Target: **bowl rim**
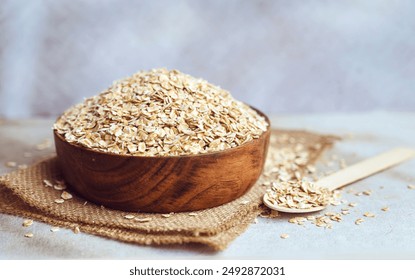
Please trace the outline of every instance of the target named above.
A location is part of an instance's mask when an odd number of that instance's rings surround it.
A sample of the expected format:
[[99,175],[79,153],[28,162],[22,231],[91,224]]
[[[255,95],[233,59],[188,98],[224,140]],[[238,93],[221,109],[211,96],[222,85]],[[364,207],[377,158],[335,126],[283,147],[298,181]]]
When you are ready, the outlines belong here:
[[[260,116],[264,117],[264,118],[268,125],[266,130],[261,133],[258,138],[253,138],[253,139],[238,146],[230,148],[220,151],[209,152],[200,154],[190,154],[170,156],[146,156],[126,155],[104,152],[100,151],[77,144],[72,143],[67,141],[62,135],[57,132],[57,129],[53,128],[53,134],[57,137],[63,142],[75,148],[87,151],[99,155],[112,156],[121,158],[132,159],[172,159],[192,157],[198,157],[209,156],[227,153],[233,152],[244,147],[245,146],[261,138],[266,134],[270,132],[271,128],[271,123],[269,117],[261,111],[254,107],[247,104],[250,108],[257,112]],[[55,122],[61,118],[63,114],[57,118]]]

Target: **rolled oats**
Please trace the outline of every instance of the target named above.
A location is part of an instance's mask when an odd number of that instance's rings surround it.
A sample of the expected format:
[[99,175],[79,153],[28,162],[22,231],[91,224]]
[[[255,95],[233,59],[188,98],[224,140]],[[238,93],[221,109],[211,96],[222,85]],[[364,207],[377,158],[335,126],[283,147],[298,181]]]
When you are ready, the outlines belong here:
[[[266,130],[268,125],[265,119],[247,105],[234,99],[228,92],[201,79],[197,79],[176,70],[156,69],[147,72],[138,72],[127,78],[114,82],[112,86],[100,94],[90,98],[66,111],[57,121],[54,125],[54,129],[68,142],[95,150],[115,154],[139,156],[171,156],[208,153],[235,147],[257,138]],[[296,164],[304,164],[304,158],[296,158]]]
[[53,186],[52,182],[48,181],[50,180],[44,179],[43,182],[46,187],[53,187]]
[[61,198],[65,200],[68,200],[73,198],[72,194],[68,193],[70,192],[63,191],[61,195]]
[[360,218],[356,220],[355,223],[357,225],[359,225],[365,221],[361,218]]
[[56,190],[65,190],[66,188],[66,186],[65,185],[57,184],[52,186],[54,187],[53,188]]
[[369,196],[373,193],[372,192],[371,190],[367,190],[362,192],[364,193],[362,194]]
[[29,219],[27,219],[23,221],[22,226],[24,227],[28,227],[32,225],[33,224],[33,220]]
[[332,193],[328,189],[319,187],[310,182],[304,181],[290,181],[288,182],[273,183],[271,188],[267,190],[268,197],[267,198],[269,202],[276,206],[283,207],[299,209],[307,209],[315,207],[324,206],[328,205],[331,201],[332,197]]
[[50,231],[52,232],[56,232],[60,230],[60,228],[58,227],[51,227]]
[[135,218],[134,219],[134,220],[140,223],[146,223],[151,221],[153,219],[148,217],[146,218],[141,218],[137,217]]
[[283,234],[281,234],[280,237],[281,239],[285,239],[289,238],[289,235],[285,233]]
[[370,212],[365,212],[363,215],[366,217],[371,217],[371,218],[375,217],[375,214]]

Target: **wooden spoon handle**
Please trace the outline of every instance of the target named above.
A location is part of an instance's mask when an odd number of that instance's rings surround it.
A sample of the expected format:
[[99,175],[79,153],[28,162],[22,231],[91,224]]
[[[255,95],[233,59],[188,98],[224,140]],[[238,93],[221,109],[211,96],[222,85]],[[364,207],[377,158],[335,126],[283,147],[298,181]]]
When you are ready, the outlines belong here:
[[332,174],[317,181],[316,184],[320,186],[325,187],[333,191],[334,190],[347,185],[362,179],[412,158],[415,157],[415,150],[407,148],[396,148],[389,151],[368,159],[362,161],[356,164],[352,165]]

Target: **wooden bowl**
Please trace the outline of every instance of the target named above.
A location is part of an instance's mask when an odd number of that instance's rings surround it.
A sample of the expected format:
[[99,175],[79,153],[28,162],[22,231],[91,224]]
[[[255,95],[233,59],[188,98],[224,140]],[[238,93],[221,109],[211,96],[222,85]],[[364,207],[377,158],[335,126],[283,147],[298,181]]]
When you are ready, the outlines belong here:
[[135,211],[161,213],[192,211],[215,207],[231,201],[246,193],[258,179],[263,169],[269,143],[270,133],[270,121],[263,113],[256,111],[264,116],[269,124],[268,130],[259,137],[240,146],[222,151],[198,155],[159,157],[146,157],[110,154],[92,150],[68,142],[54,130],[54,137],[58,161],[65,180],[69,188],[86,199],[107,207],[127,211]]

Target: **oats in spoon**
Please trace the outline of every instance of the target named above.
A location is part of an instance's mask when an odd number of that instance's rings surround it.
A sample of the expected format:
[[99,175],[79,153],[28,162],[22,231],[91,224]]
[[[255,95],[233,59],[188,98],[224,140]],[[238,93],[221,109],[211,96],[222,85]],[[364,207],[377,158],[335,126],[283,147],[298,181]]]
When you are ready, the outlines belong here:
[[268,200],[273,204],[277,206],[282,207],[297,209],[307,209],[317,207],[325,206],[329,204],[332,198],[332,192],[328,189],[319,187],[314,184],[310,182],[304,181],[290,181],[288,182],[272,183],[271,189],[267,190]]

